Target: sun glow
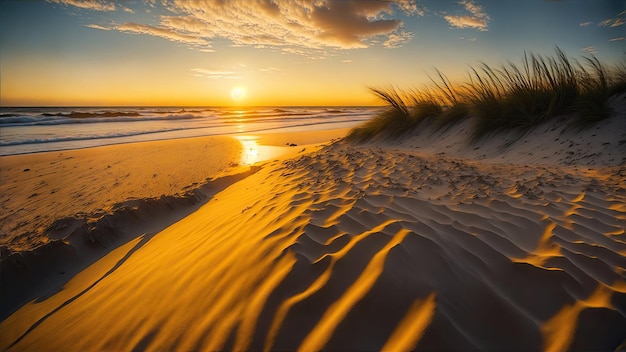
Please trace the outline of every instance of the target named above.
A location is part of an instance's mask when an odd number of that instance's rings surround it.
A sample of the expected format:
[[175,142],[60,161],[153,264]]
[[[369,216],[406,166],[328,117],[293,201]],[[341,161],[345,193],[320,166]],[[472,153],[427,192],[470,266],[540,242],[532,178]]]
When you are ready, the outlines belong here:
[[235,86],[237,87],[233,87],[231,91],[231,96],[234,101],[239,101],[243,100],[246,96],[246,92],[245,88],[240,86]]
[[242,145],[243,150],[241,158],[241,163],[245,165],[252,165],[259,161],[259,154],[257,141],[257,137],[245,136],[238,136],[237,138]]

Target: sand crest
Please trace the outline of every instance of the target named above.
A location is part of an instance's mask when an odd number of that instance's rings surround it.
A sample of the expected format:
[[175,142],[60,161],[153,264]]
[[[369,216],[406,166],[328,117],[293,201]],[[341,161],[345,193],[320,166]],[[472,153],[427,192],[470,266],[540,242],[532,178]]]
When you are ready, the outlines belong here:
[[407,350],[412,349],[549,350],[578,349],[612,350],[626,341],[626,233],[626,178],[623,165],[593,168],[485,163],[386,147],[354,146],[341,143],[288,160],[269,163],[261,170],[218,193],[205,206],[154,236],[143,236],[124,245],[72,278],[60,292],[28,303],[0,323],[2,349],[15,350],[156,350],[318,350]]

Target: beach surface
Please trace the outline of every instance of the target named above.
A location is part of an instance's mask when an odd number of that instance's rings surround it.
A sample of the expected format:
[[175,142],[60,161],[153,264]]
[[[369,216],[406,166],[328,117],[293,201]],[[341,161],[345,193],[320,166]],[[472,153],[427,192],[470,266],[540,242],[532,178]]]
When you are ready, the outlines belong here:
[[347,128],[306,133],[297,132],[190,138],[132,143],[74,150],[0,157],[0,208],[0,246],[2,261],[0,317],[4,318],[22,304],[37,296],[60,289],[68,279],[118,246],[146,233],[155,233],[195,211],[215,193],[257,171],[258,166],[269,160],[282,159],[315,147],[316,143],[322,143],[346,135]]
[[[37,288],[24,303],[15,298],[0,322],[0,349],[16,350],[388,350],[612,350],[626,346],[626,169],[623,157],[626,146],[626,117],[622,112],[586,131],[567,130],[557,125],[542,125],[527,133],[493,136],[473,144],[467,144],[467,126],[462,123],[444,131],[425,131],[408,140],[353,145],[342,141],[320,147],[300,147],[304,142],[273,136],[275,145],[294,144],[292,155],[255,163],[239,162],[235,167],[227,157],[219,167],[198,172],[197,179],[185,179],[176,189],[214,177],[214,181],[238,175],[203,193],[195,208],[160,231],[146,230],[146,221],[135,224],[137,235],[113,247],[103,240],[101,257],[70,276],[63,267],[47,273],[48,286]],[[233,155],[245,157],[252,144],[232,144]],[[173,199],[161,214],[175,213],[186,206]],[[38,175],[19,163],[12,172],[22,175]],[[104,175],[108,162],[95,164]],[[138,213],[111,227],[118,229]],[[134,181],[132,188],[141,187],[146,180]],[[108,192],[94,192],[94,197],[108,197]],[[148,212],[145,218],[157,221],[158,217]]]

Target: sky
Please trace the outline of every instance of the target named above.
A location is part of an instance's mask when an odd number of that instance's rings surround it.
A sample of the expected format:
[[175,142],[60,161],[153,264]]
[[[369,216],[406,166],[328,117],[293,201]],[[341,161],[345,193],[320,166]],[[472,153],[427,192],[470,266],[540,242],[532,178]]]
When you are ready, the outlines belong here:
[[572,58],[593,54],[605,62],[614,63],[626,59],[626,0],[545,1],[541,0],[422,0],[359,1],[353,0],[222,0],[204,1],[182,0],[133,0],[125,1],[91,0],[4,1],[0,2],[0,106],[242,106],[379,105],[367,87],[395,87],[407,89],[427,84],[437,68],[454,81],[464,81],[470,66],[483,62],[495,66],[511,61],[519,63],[525,51],[550,56],[556,45]]

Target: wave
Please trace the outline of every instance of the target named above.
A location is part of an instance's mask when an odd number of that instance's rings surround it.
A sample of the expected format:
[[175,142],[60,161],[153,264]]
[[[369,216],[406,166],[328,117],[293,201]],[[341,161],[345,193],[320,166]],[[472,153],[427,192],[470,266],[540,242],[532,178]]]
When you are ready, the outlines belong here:
[[99,113],[99,112],[92,113],[90,112],[81,112],[73,111],[69,113],[43,113],[42,116],[59,116],[73,118],[81,118],[104,117],[113,117],[134,116],[142,116],[136,112],[122,112],[108,111]]
[[16,116],[0,117],[0,126],[7,127],[27,126],[48,125],[76,124],[81,123],[95,123],[118,122],[154,121],[167,120],[188,120],[193,119],[206,118],[207,116],[189,114],[179,115],[149,116],[141,115],[121,115],[109,116],[97,115],[87,118],[82,118],[68,117],[68,115],[48,114],[39,116]]
[[[36,138],[3,142],[0,141],[0,147],[5,147],[25,145],[54,143],[59,142],[76,142],[102,139],[104,140],[118,138],[130,138],[143,135],[166,133],[173,132],[190,131],[189,135],[176,136],[182,138],[199,136],[200,134],[190,132],[196,130],[208,130],[200,135],[206,136],[241,133],[233,129],[225,132],[218,127],[227,127],[223,126],[210,126],[169,128],[145,131],[137,131],[117,133],[74,136],[64,136],[49,138]],[[245,133],[254,133],[297,128],[302,128],[312,126],[330,125],[361,122],[362,118],[357,119],[320,121],[305,122],[301,123],[287,124],[280,126],[259,126],[246,130]],[[5,154],[0,153],[0,155],[8,155],[19,154],[21,153],[13,153]],[[53,148],[48,148],[47,151],[58,150]],[[100,145],[107,145],[112,143],[103,143]],[[213,127],[214,131],[210,131]],[[155,140],[161,138],[154,138]]]
[[[37,116],[17,115],[0,116],[0,126],[7,127],[33,126],[73,124],[97,123],[120,122],[156,121],[179,120],[208,119],[216,119],[220,118],[225,119],[225,122],[231,122],[234,118],[248,122],[276,122],[297,119],[322,118],[328,117],[328,114],[332,114],[333,118],[342,117],[348,117],[370,115],[370,112],[356,111],[330,110],[301,112],[291,112],[284,110],[279,115],[275,112],[271,112],[249,111],[240,113],[230,111],[222,112],[219,117],[215,114],[210,114],[196,115],[195,113],[204,111],[185,111],[181,110],[180,113],[164,115],[144,115],[133,113],[128,113],[124,116],[119,113],[111,114],[81,113],[68,114],[60,113],[53,114],[48,113]],[[75,117],[77,116],[90,116],[88,117]]]
[[[161,116],[133,116],[99,117],[92,117],[87,119],[58,117],[59,116],[40,116],[36,117],[30,116],[22,116],[0,117],[0,126],[5,127],[34,126],[45,126],[71,124],[100,123],[117,122],[161,121],[174,120],[183,120],[206,119],[217,118],[214,116],[206,116],[189,114],[179,115],[170,115]],[[295,113],[278,116],[274,114],[264,114],[258,113],[255,115],[242,115],[237,117],[237,120],[244,119],[246,123],[259,122],[263,121],[268,123],[301,119],[320,118],[326,117],[324,113],[312,114]],[[366,114],[360,112],[353,113],[333,113],[335,117],[346,117],[361,116]],[[242,122],[240,121],[234,121],[234,114],[223,118],[225,123]]]
[[37,138],[5,142],[0,142],[0,147],[13,146],[20,145],[45,143],[64,142],[81,141],[86,140],[115,138],[126,137],[131,137],[141,135],[177,131],[184,130],[188,128],[167,128],[169,129],[164,129],[145,131],[138,131],[117,133],[76,136],[65,136],[49,138]]
[[203,136],[226,135],[284,130],[301,131],[336,128],[350,127],[371,117],[378,109],[366,107],[261,107],[244,109],[226,108],[141,107],[113,109],[94,108],[0,108],[0,127],[2,131],[0,138],[0,155],[12,155],[45,151],[72,149],[142,141]]

